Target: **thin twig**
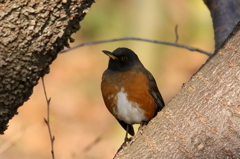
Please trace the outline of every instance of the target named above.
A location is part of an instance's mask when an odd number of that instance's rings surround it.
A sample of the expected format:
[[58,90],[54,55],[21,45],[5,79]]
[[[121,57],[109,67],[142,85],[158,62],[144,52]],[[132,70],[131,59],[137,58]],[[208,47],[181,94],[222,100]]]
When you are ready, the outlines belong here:
[[85,152],[89,151],[92,147],[101,141],[101,135],[99,136],[91,143],[84,149]]
[[46,123],[48,130],[50,138],[51,145],[51,149],[52,159],[55,159],[54,148],[54,144],[55,138],[52,134],[50,124],[50,104],[51,98],[49,98],[48,99],[46,90],[45,86],[44,79],[42,76],[41,78],[44,91],[45,99],[46,97],[47,107],[47,118],[48,119],[44,118],[44,122]]
[[175,43],[178,43],[178,37],[179,39],[178,32],[178,25],[176,25],[175,28],[175,37],[176,35]]
[[85,46],[98,44],[112,42],[126,40],[133,40],[149,42],[154,43],[160,44],[173,46],[181,48],[184,48],[190,51],[194,51],[199,52],[206,55],[211,56],[212,54],[212,53],[196,48],[189,46],[184,45],[176,43],[162,41],[156,40],[146,39],[142,38],[130,37],[125,37],[121,38],[111,39],[105,40],[90,42],[88,42],[80,44],[69,49],[64,50],[59,53],[64,53],[77,48]]

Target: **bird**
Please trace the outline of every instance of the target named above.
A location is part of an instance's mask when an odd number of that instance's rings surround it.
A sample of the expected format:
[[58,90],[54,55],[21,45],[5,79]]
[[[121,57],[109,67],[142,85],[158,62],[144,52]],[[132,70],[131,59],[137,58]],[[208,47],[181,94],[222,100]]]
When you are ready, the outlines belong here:
[[102,52],[106,54],[109,58],[108,66],[102,75],[101,90],[104,102],[107,108],[112,115],[116,118],[119,123],[126,131],[125,142],[128,140],[128,134],[134,136],[135,134],[133,126],[135,124],[140,124],[140,127],[147,124],[151,119],[155,117],[160,110],[165,106],[164,101],[159,91],[155,80],[153,76],[143,65],[136,54],[130,49],[123,47],[121,47],[116,49],[112,52],[104,50]]

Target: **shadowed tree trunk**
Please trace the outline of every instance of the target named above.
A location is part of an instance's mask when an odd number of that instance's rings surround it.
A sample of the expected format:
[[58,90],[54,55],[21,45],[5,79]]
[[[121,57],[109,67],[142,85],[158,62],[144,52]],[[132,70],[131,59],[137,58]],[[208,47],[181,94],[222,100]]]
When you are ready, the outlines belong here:
[[7,127],[8,122],[17,112],[18,107],[22,105],[30,96],[32,94],[33,88],[38,82],[39,78],[49,72],[49,66],[56,57],[58,52],[62,50],[64,46],[68,46],[68,40],[74,40],[70,38],[71,34],[79,30],[80,28],[79,22],[84,18],[87,10],[93,2],[93,0],[56,0],[52,1],[48,0],[6,0],[0,2],[0,69],[1,67],[0,76],[0,134],[3,134]]
[[215,49],[219,49],[222,44],[231,32],[234,27],[238,22],[240,19],[240,1],[238,0],[203,0],[209,9],[211,13],[213,23],[215,39]]

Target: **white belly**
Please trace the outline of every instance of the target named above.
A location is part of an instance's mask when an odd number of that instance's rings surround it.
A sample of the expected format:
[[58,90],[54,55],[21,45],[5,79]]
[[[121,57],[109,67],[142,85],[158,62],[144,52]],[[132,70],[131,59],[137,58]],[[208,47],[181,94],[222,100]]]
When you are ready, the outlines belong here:
[[123,121],[127,123],[128,124],[139,124],[143,121],[146,121],[146,119],[144,115],[144,113],[140,108],[141,105],[139,104],[128,100],[127,97],[128,94],[124,92],[124,88],[122,87],[120,92],[116,94],[117,98],[117,104],[116,102],[117,107],[117,111],[116,108],[113,113],[118,116],[118,119]]

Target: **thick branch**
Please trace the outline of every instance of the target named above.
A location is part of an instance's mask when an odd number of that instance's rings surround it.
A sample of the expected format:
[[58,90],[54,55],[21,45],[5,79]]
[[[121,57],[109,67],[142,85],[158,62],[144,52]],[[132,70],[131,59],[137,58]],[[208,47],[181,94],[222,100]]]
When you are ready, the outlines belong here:
[[215,39],[215,49],[218,49],[231,32],[234,27],[240,20],[240,2],[237,0],[204,0],[205,3],[209,9],[211,13],[213,23]]
[[1,49],[0,58],[0,69],[1,67],[0,76],[0,134],[3,134],[7,127],[8,122],[17,112],[18,107],[22,105],[29,97],[32,94],[33,88],[38,82],[39,78],[49,72],[49,66],[56,57],[58,52],[62,50],[64,46],[68,46],[68,41],[72,33],[78,31],[80,27],[79,22],[84,18],[86,11],[92,4],[94,0],[83,0],[85,1],[75,0],[70,1],[58,0],[53,1],[45,0],[38,0],[34,1],[30,0],[6,0],[0,6],[0,51]]
[[172,159],[195,158],[199,159],[206,158],[240,158],[240,148],[239,150],[240,136],[239,134],[240,130],[240,102],[239,98],[240,92],[240,37],[240,21],[237,26],[228,39],[217,53],[213,55],[201,69],[192,77],[190,81],[183,85],[182,89],[173,100],[169,102],[167,106],[147,125],[142,134],[137,135],[130,144],[116,154],[115,158],[155,158]]

